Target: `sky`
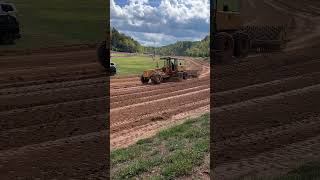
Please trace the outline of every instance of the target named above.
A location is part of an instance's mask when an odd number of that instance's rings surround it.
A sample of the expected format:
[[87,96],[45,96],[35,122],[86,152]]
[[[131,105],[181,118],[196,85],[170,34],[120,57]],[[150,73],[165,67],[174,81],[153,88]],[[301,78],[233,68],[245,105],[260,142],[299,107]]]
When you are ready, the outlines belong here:
[[209,34],[210,28],[210,9],[209,0],[110,0],[111,26],[114,27],[121,32],[132,37],[144,46],[162,46],[174,43],[178,41],[199,41]]

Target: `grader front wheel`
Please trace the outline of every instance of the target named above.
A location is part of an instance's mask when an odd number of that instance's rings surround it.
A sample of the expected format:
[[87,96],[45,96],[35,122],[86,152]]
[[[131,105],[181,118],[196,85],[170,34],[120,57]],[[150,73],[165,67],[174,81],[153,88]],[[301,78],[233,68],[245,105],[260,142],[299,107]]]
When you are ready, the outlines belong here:
[[142,83],[143,84],[147,84],[149,82],[149,78],[143,77],[143,76],[142,74],[140,79]]
[[160,84],[162,82],[162,78],[160,74],[156,74],[152,76],[151,79],[152,83],[155,84]]

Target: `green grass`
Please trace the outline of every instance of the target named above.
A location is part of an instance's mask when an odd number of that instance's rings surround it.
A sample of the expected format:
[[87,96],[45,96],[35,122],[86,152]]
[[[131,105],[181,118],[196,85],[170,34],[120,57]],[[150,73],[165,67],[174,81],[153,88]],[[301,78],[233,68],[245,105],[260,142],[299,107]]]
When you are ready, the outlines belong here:
[[[144,56],[136,56],[118,57],[122,55],[116,53],[112,55],[111,62],[113,62],[116,64],[117,70],[117,75],[121,75],[119,76],[126,75],[141,75],[145,70],[154,69],[156,68],[158,62],[160,68],[163,67],[163,61],[158,59],[160,58],[158,57],[157,56],[155,61],[153,61],[152,57]],[[186,63],[185,61],[181,61],[182,65],[186,65]]]
[[14,2],[18,10],[18,19],[21,24],[22,38],[17,41],[15,45],[1,46],[1,50],[26,49],[33,49],[49,47],[53,47],[76,44],[92,44],[100,42],[105,38],[107,13],[107,1],[101,0],[52,0],[48,1],[36,0],[10,0],[7,2]]
[[307,164],[300,166],[300,167],[289,172],[285,175],[279,177],[271,178],[252,178],[254,177],[248,178],[244,178],[242,179],[249,180],[319,180],[320,178],[320,162],[314,162],[312,163]]
[[[184,123],[160,132],[152,138],[144,139],[139,141],[134,145],[127,148],[115,150],[111,152],[111,179],[130,179],[134,178],[143,179],[173,179],[179,177],[184,177],[192,174],[195,167],[201,166],[204,162],[205,155],[209,154],[209,134],[210,128],[209,114],[206,114],[198,118],[188,120]],[[209,165],[205,168],[209,169]]]
[[128,56],[132,56],[134,55],[123,53],[112,53],[111,56],[114,57]]
[[[132,56],[130,57],[112,57],[111,61],[115,63],[117,67],[117,74],[120,75],[140,75],[142,74],[144,70],[152,69],[156,68],[157,63],[150,57],[138,56]],[[161,61],[159,61],[159,66],[161,66]]]

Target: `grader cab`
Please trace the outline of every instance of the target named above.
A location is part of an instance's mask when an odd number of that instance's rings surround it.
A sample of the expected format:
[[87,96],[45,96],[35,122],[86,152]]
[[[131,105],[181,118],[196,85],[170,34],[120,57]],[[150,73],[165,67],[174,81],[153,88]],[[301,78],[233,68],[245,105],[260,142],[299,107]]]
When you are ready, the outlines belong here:
[[183,60],[181,59],[176,58],[172,57],[163,57],[159,59],[164,62],[163,63],[163,67],[144,71],[142,75],[141,76],[141,83],[146,84],[150,81],[150,79],[153,84],[159,84],[167,80],[175,78],[182,79],[186,79],[193,76],[197,76],[197,72],[188,71],[185,65],[183,65]]

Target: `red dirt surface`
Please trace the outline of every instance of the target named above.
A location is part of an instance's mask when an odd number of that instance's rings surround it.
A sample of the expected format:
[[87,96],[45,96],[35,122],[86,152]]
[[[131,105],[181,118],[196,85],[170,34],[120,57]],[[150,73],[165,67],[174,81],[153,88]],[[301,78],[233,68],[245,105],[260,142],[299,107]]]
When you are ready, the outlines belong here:
[[182,123],[185,118],[190,117],[194,117],[209,111],[210,97],[209,99],[210,89],[210,83],[209,79],[210,71],[209,65],[207,62],[190,58],[185,58],[189,64],[188,67],[191,69],[196,69],[200,70],[200,77],[179,82],[169,82],[158,85],[142,85],[138,77],[112,78],[110,84],[111,88],[110,91],[111,95],[110,100],[110,132],[111,149],[113,149],[125,147],[134,143],[140,139],[153,135],[161,129],[171,126],[178,123]]
[[108,85],[106,75],[97,61],[95,49],[85,48],[80,51],[78,49],[62,51],[62,50],[43,53],[36,53],[27,55],[8,55],[0,57],[0,145],[0,179],[87,179],[106,179],[108,171],[107,164],[107,127],[106,123],[107,101],[107,91]]
[[[103,69],[98,63],[95,49],[88,48],[80,50],[52,51],[48,52],[19,55],[3,55],[0,59],[0,145],[0,179],[17,179],[21,178],[40,179],[104,179],[108,178],[107,129],[107,97],[108,80]],[[209,110],[209,64],[201,61],[194,62],[189,61],[192,68],[203,68],[200,79],[192,79],[182,82],[169,82],[157,86],[149,85],[143,87],[137,77],[112,78],[111,83],[111,108],[110,112],[111,120],[111,131],[112,147],[123,147],[133,143],[137,140],[153,134],[160,129],[181,122],[181,119],[198,115]]]
[[295,0],[290,1],[280,0],[242,0],[243,13],[248,20],[248,24],[287,24],[289,28],[289,42],[284,52],[271,54],[255,55],[249,57],[239,64],[214,66],[212,82],[214,87],[211,101],[213,102],[211,132],[214,132],[212,138],[212,171],[214,178],[220,180],[254,176],[265,177],[277,176],[285,173],[303,163],[320,160],[320,143],[319,139],[320,131],[320,79],[320,54],[319,50],[320,46],[320,3],[315,0],[307,0],[303,1]]

